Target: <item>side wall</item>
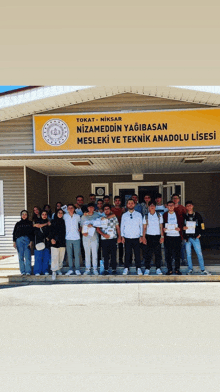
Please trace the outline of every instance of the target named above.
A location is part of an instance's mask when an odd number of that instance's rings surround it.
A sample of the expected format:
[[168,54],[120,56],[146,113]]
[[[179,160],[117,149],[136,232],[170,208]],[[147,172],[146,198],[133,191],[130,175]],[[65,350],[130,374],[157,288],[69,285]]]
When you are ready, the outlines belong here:
[[27,192],[27,208],[30,214],[30,218],[32,216],[33,208],[36,204],[37,205],[42,208],[43,208],[44,204],[47,204],[47,176],[31,169],[27,168],[26,170]]
[[20,211],[25,208],[24,182],[24,171],[23,167],[0,167],[0,179],[3,180],[3,186],[4,208],[4,226],[5,232],[4,236],[0,236],[0,255],[12,254],[17,253],[13,247],[12,234],[15,223],[20,219]]
[[[201,213],[207,227],[211,228],[220,227],[220,173],[197,173],[195,174],[145,174],[143,182],[163,181],[164,185],[168,181],[185,181],[185,199],[193,200],[196,210]],[[132,175],[123,175],[100,176],[84,176],[78,177],[66,176],[53,176],[49,178],[50,190],[50,203],[53,209],[57,201],[61,201],[65,204],[71,202],[75,202],[75,198],[79,193],[85,196],[85,202],[88,202],[88,196],[91,191],[91,183],[109,183],[109,193],[113,194],[113,183],[128,182],[132,183]]]

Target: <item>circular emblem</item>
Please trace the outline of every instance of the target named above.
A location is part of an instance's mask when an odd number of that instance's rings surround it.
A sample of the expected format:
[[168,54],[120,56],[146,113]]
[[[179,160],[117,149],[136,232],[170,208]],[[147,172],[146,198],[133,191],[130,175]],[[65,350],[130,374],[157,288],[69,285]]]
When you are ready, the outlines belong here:
[[42,136],[46,143],[52,146],[59,146],[65,143],[69,136],[69,129],[67,125],[63,120],[57,119],[51,119],[45,123],[42,129]]
[[104,189],[102,188],[98,188],[97,191],[97,195],[100,196],[104,195]]

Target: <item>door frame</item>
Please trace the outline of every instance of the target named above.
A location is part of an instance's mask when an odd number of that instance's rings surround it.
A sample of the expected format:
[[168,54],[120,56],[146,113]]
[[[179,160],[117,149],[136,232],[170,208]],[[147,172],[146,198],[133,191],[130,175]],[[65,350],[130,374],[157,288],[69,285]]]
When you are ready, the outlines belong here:
[[135,192],[138,196],[138,186],[159,186],[159,193],[162,193],[162,189],[163,183],[162,181],[158,182],[130,182],[118,183],[114,183],[112,184],[113,192],[113,200],[116,195],[119,195],[119,189],[123,189],[135,188]]

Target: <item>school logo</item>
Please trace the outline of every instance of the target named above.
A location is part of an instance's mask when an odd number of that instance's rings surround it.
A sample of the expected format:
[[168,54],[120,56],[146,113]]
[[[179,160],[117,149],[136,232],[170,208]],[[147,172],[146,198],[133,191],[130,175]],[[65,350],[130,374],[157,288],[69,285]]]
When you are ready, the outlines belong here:
[[69,136],[69,129],[67,125],[63,120],[57,119],[51,119],[45,123],[42,129],[42,136],[46,143],[52,146],[59,146],[65,143],[67,140]]

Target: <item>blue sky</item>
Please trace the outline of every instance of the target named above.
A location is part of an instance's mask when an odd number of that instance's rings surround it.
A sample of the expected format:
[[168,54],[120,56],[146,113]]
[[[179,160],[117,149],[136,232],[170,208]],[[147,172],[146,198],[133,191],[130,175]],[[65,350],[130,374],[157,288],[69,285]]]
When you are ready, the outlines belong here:
[[23,87],[27,87],[25,86],[0,86],[0,93],[16,89],[22,88]]

